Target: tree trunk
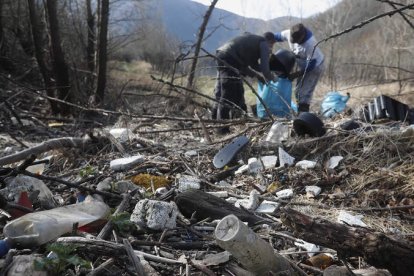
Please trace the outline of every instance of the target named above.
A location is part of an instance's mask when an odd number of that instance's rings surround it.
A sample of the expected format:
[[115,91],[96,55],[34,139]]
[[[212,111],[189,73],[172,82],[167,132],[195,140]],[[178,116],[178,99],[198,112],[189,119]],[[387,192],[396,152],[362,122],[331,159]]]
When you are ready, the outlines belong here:
[[194,79],[195,71],[197,66],[198,58],[205,31],[207,25],[210,17],[218,0],[213,0],[204,16],[203,21],[199,29],[197,42],[195,48],[194,54],[194,58],[192,63],[187,81],[187,88],[192,88]]
[[95,29],[95,18],[92,12],[91,4],[91,0],[86,0],[87,18],[87,35],[88,33],[87,40],[86,57],[87,61],[88,69],[91,73],[95,72],[95,42],[96,38]]
[[289,208],[283,208],[281,218],[283,223],[293,230],[295,234],[306,241],[337,250],[339,256],[347,257],[354,256],[363,256],[366,262],[378,268],[386,268],[394,275],[414,275],[414,247],[407,242],[396,240],[381,233],[364,228],[356,228],[347,226],[343,224],[335,223],[319,218],[313,218]]
[[241,220],[249,223],[250,224],[255,224],[259,222],[265,220],[244,209],[238,208],[224,200],[213,195],[203,192],[199,190],[189,190],[179,194],[175,199],[176,204],[183,215],[187,217],[191,217],[193,216],[198,220],[202,220],[206,218],[217,219],[221,219],[226,216],[232,214],[236,216]]
[[[57,0],[46,0],[50,32],[52,53],[53,67],[55,75],[58,92],[58,98],[68,102],[72,102],[72,96],[70,92],[69,75],[68,66],[65,60],[65,56],[62,48],[60,35],[59,30],[60,30],[59,25],[57,11]],[[63,115],[68,115],[70,112],[70,106],[62,103],[60,113]]]
[[[30,16],[31,30],[34,47],[35,57],[41,74],[43,79],[46,92],[49,97],[55,97],[55,89],[54,91],[55,84],[51,76],[50,68],[48,68],[46,61],[46,57],[43,49],[47,47],[42,38],[42,28],[40,25],[39,18],[37,14],[36,9],[35,0],[28,0],[29,16]],[[54,101],[51,100],[50,103],[52,113],[55,114],[59,113],[58,104]]]
[[99,41],[98,52],[98,76],[96,94],[96,99],[97,103],[103,103],[105,93],[106,81],[107,54],[107,35],[108,31],[109,9],[109,0],[101,0],[100,21]]

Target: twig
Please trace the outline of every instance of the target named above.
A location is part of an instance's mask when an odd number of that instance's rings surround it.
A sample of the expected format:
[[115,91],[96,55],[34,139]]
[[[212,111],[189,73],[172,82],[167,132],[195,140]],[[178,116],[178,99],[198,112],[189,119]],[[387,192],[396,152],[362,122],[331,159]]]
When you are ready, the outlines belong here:
[[[113,216],[118,214],[124,211],[129,207],[129,203],[131,199],[131,195],[127,194],[123,194],[123,198],[121,202],[118,206],[114,213],[112,214]],[[113,224],[111,220],[109,220],[105,225],[100,232],[97,237],[99,239],[106,239],[111,232],[113,228]]]
[[136,272],[137,272],[138,276],[145,276],[146,274],[142,265],[138,257],[133,250],[133,249],[128,239],[123,239],[123,243],[128,256],[134,267]]
[[113,264],[114,264],[114,259],[112,258],[110,258],[91,271],[91,272],[86,275],[89,276],[96,276],[103,275],[107,268]]

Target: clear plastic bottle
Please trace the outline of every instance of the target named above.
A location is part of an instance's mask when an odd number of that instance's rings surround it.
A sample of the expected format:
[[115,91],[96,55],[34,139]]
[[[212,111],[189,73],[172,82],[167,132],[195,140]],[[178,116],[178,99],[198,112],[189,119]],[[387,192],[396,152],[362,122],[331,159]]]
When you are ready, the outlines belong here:
[[4,236],[12,240],[14,244],[17,244],[22,247],[31,247],[41,245],[59,237],[64,234],[72,231],[74,223],[78,223],[78,227],[80,227],[100,219],[108,216],[110,212],[110,208],[103,202],[96,200],[89,196],[88,199],[81,203],[69,205],[49,210],[31,213],[25,215],[8,223],[4,228],[3,231]]
[[274,122],[269,131],[267,136],[265,140],[266,142],[275,143],[280,143],[283,141],[288,139],[289,137],[289,127],[286,125],[280,122]]

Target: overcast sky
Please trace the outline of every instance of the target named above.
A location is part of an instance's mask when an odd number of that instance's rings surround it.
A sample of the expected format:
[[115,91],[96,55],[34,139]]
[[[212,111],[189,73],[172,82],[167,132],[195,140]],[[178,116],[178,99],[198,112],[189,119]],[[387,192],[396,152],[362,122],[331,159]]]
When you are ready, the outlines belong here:
[[[216,5],[216,8],[223,9],[242,16],[253,18],[258,18],[266,20],[284,16],[292,16],[305,18],[316,13],[322,12],[339,2],[341,0],[219,0]],[[211,0],[190,0],[192,1],[201,3],[209,6],[211,4]]]

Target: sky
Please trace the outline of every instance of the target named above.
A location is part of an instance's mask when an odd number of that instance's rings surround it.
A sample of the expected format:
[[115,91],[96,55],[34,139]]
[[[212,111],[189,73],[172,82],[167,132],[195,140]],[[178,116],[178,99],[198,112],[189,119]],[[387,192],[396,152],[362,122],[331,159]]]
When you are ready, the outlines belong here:
[[[217,8],[223,9],[242,16],[252,18],[257,18],[267,20],[283,16],[292,16],[304,18],[320,12],[322,12],[339,2],[341,0],[218,0],[216,7]],[[208,6],[211,4],[211,0],[191,0]]]

